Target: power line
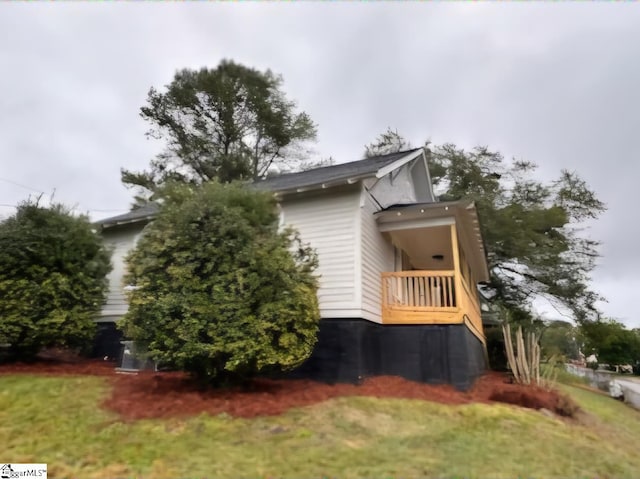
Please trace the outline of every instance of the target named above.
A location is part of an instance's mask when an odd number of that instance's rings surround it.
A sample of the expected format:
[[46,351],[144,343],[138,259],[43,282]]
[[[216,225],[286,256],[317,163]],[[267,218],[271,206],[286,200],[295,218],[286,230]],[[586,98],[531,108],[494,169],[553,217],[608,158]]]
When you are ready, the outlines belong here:
[[[74,207],[71,209],[76,210],[81,210],[95,212],[126,212],[130,211],[130,210],[126,208],[112,209],[98,209],[88,208]],[[17,208],[18,206],[19,205],[13,204],[8,204],[0,203],[0,207],[8,207]]]
[[28,190],[30,190],[39,193],[44,194],[44,192],[40,190],[30,187],[14,181],[6,178],[0,177],[0,180]]
[[[82,208],[77,206],[72,208],[74,210],[78,210],[91,212],[104,213],[123,212],[127,212],[130,210],[127,208],[111,209],[106,209]],[[13,185],[41,194],[46,194],[42,191],[31,187],[0,176],[0,180]],[[8,207],[17,208],[19,205],[11,204],[0,204],[0,206],[4,207]]]

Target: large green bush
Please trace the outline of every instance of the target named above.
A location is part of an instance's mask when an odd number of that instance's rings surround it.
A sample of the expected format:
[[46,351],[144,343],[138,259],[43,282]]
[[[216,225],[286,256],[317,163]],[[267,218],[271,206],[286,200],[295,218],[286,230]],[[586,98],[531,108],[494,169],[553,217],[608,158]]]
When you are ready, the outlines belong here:
[[107,285],[105,278],[110,269],[109,255],[86,217],[72,215],[70,211],[60,204],[42,208],[35,202],[25,202],[17,208],[16,214],[0,223],[0,344],[9,345],[9,356],[15,359],[30,359],[42,348],[53,346],[80,348],[88,346],[92,340],[95,326],[93,320],[103,303]]
[[214,182],[197,187],[174,186],[164,191],[164,201],[158,217],[150,224],[127,260],[129,273],[127,283],[135,286],[129,296],[130,308],[121,325],[126,335],[143,344],[152,358],[164,364],[188,371],[211,383],[218,384],[240,381],[260,373],[293,368],[309,356],[316,341],[319,316],[316,280],[312,273],[317,261],[313,251],[301,245],[292,231],[278,231],[277,204],[269,194],[254,191],[237,184],[222,185]]

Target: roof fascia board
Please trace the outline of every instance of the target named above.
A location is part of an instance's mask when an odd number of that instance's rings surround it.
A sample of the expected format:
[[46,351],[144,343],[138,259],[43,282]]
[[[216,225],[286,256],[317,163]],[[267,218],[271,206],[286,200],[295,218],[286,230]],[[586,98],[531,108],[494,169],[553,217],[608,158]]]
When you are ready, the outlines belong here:
[[392,163],[378,170],[375,176],[378,178],[382,178],[391,172],[416,158],[424,153],[422,148],[404,156]]
[[97,224],[103,228],[101,229],[106,229],[114,227],[142,222],[146,222],[150,221],[156,217],[156,214],[151,214],[144,217],[137,218],[123,221],[119,221],[106,223],[102,223],[98,222]]
[[299,193],[304,193],[309,191],[320,190],[345,185],[352,185],[357,183],[364,179],[374,176],[372,173],[370,174],[359,175],[352,177],[334,181],[312,184],[307,186],[282,189],[275,189],[270,191],[277,195],[283,195]]
[[398,211],[403,212],[426,210],[430,210],[434,211],[441,210],[447,211],[450,209],[467,209],[474,207],[473,202],[466,200],[456,200],[452,201],[419,203],[403,205],[397,205],[391,206],[381,211],[374,213],[377,215],[382,215],[386,213]]
[[406,221],[401,221],[385,223],[380,223],[378,226],[379,231],[384,232],[388,232],[402,230],[422,228],[427,228],[441,226],[445,226],[455,224],[455,218],[450,216],[449,217],[422,219],[413,219]]

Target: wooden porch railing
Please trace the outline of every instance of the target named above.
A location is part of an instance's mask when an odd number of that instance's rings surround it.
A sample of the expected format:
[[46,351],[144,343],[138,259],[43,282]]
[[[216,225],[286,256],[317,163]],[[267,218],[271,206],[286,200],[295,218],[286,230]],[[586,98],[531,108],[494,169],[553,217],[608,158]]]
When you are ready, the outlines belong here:
[[382,323],[401,324],[452,324],[469,322],[472,331],[484,342],[484,336],[482,326],[481,314],[477,295],[466,283],[464,277],[456,278],[454,270],[431,271],[423,270],[417,271],[384,272],[381,276],[382,282]]
[[461,310],[471,324],[471,325],[478,333],[483,334],[483,331],[481,315],[481,311],[478,299],[477,293],[473,293],[463,277],[461,278],[461,282],[464,292],[461,296]]
[[454,271],[403,271],[399,272],[382,273],[383,289],[383,305],[393,307],[422,308],[455,308],[457,304],[455,295],[454,276]]

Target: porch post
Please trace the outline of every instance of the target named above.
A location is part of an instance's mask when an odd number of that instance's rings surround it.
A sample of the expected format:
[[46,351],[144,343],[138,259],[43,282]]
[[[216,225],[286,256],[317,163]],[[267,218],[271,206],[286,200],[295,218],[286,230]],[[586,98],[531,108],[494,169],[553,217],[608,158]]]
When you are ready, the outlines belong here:
[[450,225],[452,250],[453,258],[454,274],[455,296],[456,304],[457,308],[462,309],[462,305],[461,303],[463,295],[462,294],[461,272],[460,263],[460,256],[457,235],[457,231],[455,223]]

